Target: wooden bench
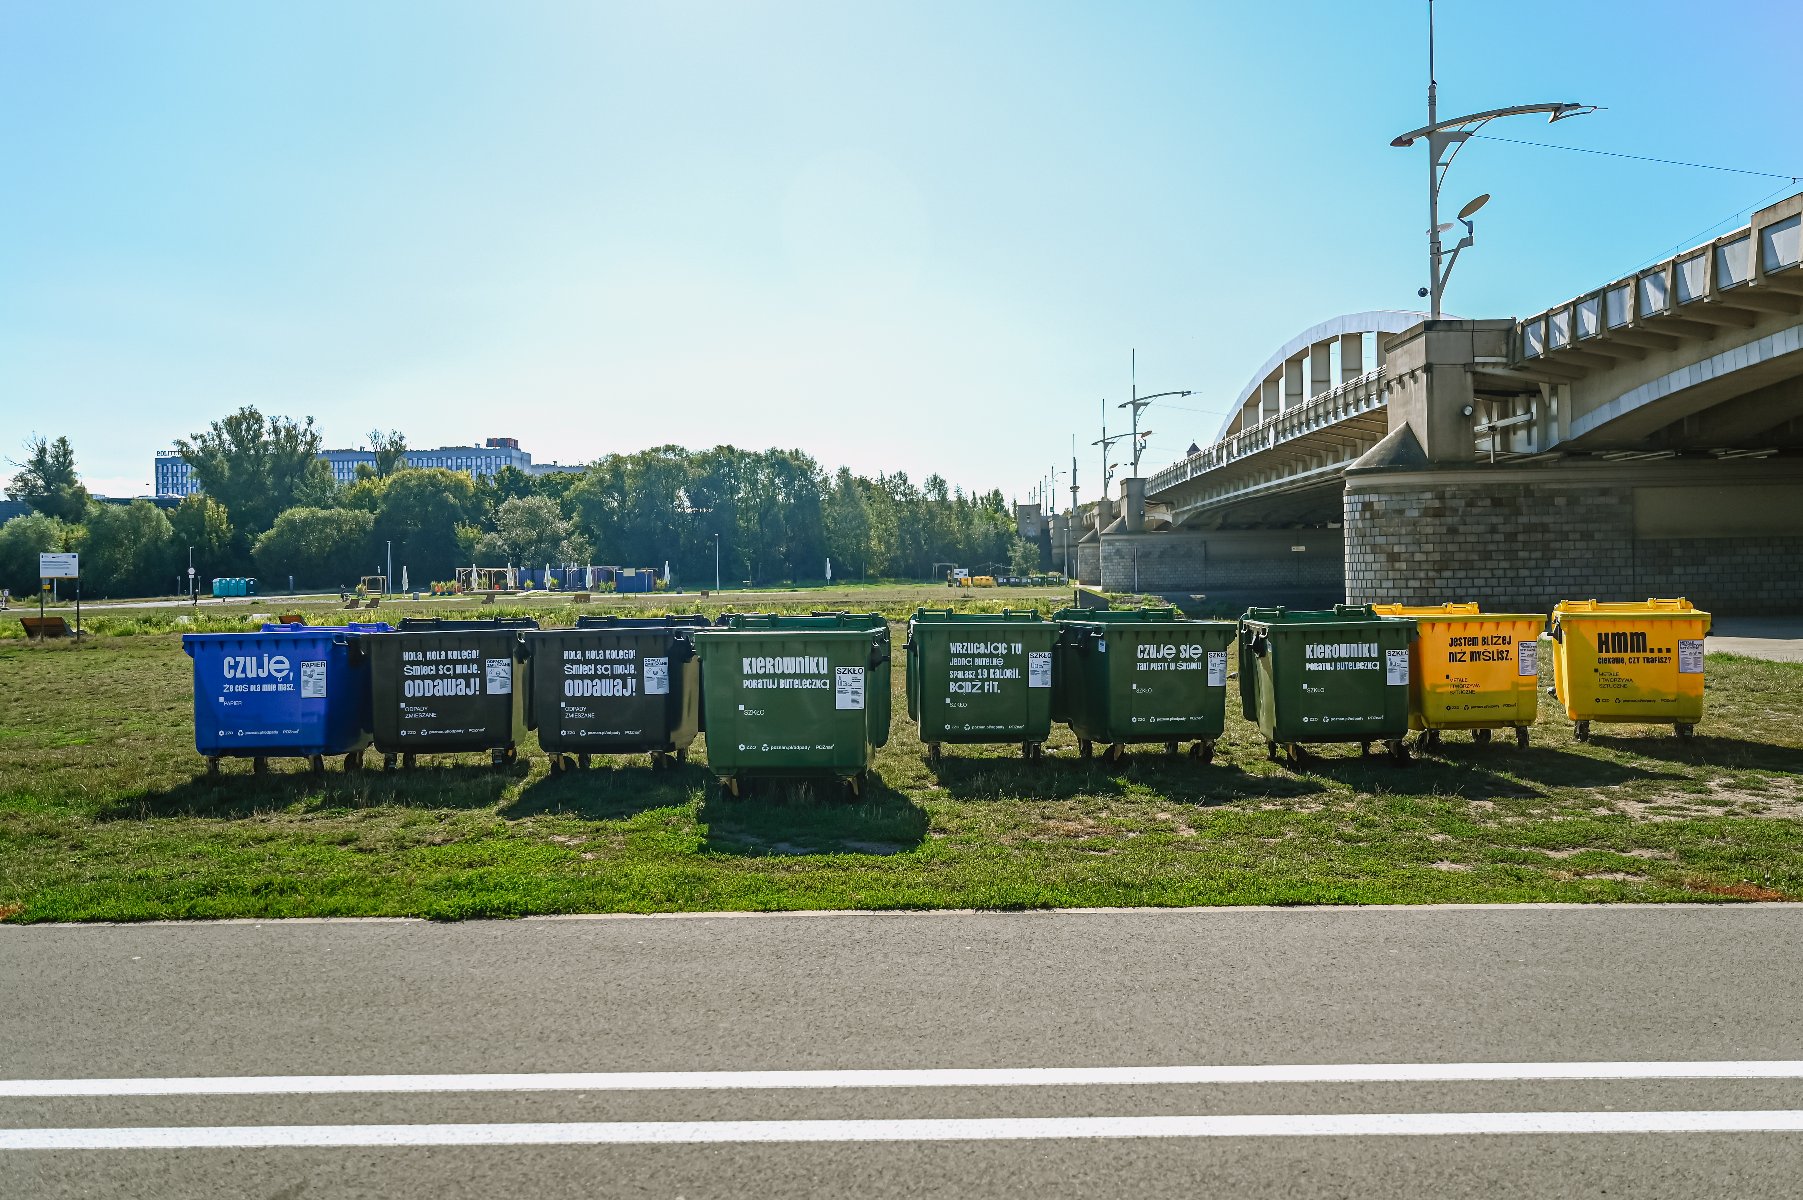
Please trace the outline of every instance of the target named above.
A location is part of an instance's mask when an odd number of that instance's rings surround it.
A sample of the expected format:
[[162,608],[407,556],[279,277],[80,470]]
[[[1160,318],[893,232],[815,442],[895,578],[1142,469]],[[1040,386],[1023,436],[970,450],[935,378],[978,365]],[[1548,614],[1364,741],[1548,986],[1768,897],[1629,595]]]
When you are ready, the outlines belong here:
[[572,594],[572,603],[583,604],[590,603],[592,599],[591,593],[586,592],[577,592]]
[[278,621],[284,624],[306,624],[305,615],[298,613],[284,613],[279,614]]
[[345,602],[346,609],[356,609],[360,607],[361,599],[353,596],[348,598]]
[[41,640],[45,638],[61,638],[69,636],[69,627],[63,616],[48,616],[44,617],[24,616],[19,618],[28,638]]

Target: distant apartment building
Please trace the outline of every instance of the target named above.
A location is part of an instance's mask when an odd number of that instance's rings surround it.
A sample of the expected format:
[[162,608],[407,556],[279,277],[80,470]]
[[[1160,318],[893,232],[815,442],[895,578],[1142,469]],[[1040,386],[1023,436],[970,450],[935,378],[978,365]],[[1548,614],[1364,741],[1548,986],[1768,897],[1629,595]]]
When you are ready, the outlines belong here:
[[193,475],[192,468],[181,456],[179,451],[171,450],[156,451],[153,479],[155,494],[158,498],[183,498],[201,492],[200,485]]
[[[477,478],[490,478],[508,466],[532,476],[582,471],[582,466],[533,463],[531,454],[522,450],[516,438],[486,438],[482,446],[452,446],[433,449],[409,449],[403,454],[407,468],[442,468],[462,472]],[[202,491],[188,464],[177,451],[157,451],[154,476],[157,496],[179,498]],[[329,465],[335,480],[342,485],[356,482],[358,465],[376,466],[374,451],[355,449],[325,450],[318,456]]]

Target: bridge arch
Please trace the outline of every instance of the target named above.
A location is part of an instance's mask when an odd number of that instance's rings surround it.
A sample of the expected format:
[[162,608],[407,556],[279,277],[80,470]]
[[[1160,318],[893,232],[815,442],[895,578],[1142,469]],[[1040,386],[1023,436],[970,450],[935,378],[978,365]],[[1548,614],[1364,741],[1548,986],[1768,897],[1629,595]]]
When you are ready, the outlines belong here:
[[[1217,442],[1351,381],[1383,365],[1383,336],[1404,332],[1426,320],[1424,313],[1395,310],[1371,310],[1340,315],[1305,329],[1280,346],[1249,379],[1217,435]],[[1366,334],[1376,335],[1368,361],[1364,343]],[[1333,346],[1338,345],[1339,372],[1333,372]]]

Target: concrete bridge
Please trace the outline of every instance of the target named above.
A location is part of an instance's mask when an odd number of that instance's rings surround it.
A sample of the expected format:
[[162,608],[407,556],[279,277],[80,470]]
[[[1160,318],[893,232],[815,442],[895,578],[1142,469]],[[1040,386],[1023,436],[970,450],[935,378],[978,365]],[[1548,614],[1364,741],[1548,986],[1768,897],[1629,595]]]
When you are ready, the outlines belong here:
[[1306,329],[1274,352],[1250,379],[1213,443],[1148,478],[1123,480],[1119,501],[1097,505],[1076,545],[1077,575],[1111,589],[1205,594],[1222,605],[1280,595],[1291,602],[1466,599],[1538,610],[1568,595],[1625,598],[1682,593],[1724,612],[1796,612],[1803,599],[1803,193],[1755,213],[1749,225],[1524,319],[1442,319],[1393,310],[1350,314]]

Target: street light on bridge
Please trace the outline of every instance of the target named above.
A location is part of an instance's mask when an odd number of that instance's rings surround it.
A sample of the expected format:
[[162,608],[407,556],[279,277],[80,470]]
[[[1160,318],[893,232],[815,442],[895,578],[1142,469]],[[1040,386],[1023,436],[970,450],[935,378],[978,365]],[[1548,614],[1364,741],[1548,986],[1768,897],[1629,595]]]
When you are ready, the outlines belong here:
[[1446,284],[1459,251],[1473,243],[1470,216],[1488,200],[1488,193],[1467,204],[1458,216],[1468,231],[1453,250],[1451,259],[1444,262],[1445,254],[1440,236],[1452,226],[1440,224],[1438,217],[1440,191],[1451,162],[1465,142],[1488,121],[1504,117],[1546,113],[1549,123],[1597,111],[1597,106],[1571,102],[1551,102],[1511,106],[1474,113],[1442,121],[1437,117],[1437,83],[1434,72],[1434,37],[1433,0],[1428,0],[1429,33],[1428,44],[1429,71],[1428,124],[1392,139],[1392,147],[1407,148],[1425,137],[1429,150],[1429,287],[1421,292],[1430,298],[1430,319],[1439,320]]

